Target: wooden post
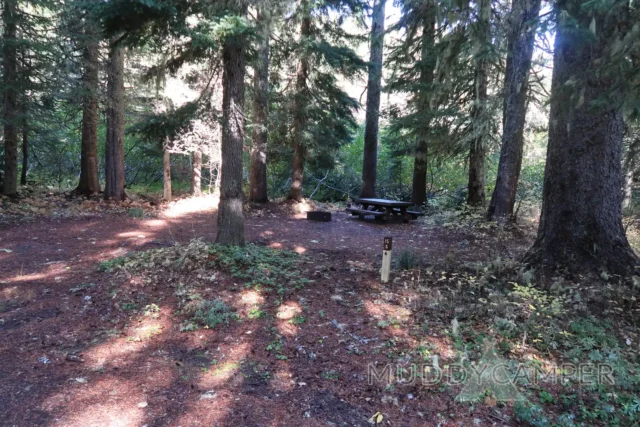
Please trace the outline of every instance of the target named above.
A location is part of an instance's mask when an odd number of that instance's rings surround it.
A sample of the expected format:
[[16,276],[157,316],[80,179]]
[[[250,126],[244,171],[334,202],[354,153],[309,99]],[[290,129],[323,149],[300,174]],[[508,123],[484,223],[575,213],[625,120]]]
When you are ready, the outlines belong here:
[[385,237],[383,243],[383,255],[381,273],[381,281],[386,284],[389,280],[389,278],[391,267],[392,241],[392,237]]

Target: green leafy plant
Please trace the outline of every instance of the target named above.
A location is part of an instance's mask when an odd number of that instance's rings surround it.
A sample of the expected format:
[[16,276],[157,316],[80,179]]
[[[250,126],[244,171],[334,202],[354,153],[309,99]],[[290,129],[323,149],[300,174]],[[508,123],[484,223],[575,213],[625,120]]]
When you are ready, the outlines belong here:
[[193,312],[192,319],[196,323],[210,328],[214,328],[217,326],[222,324],[227,325],[233,320],[238,319],[238,315],[220,299],[216,299],[214,300],[203,300],[195,301],[195,304],[189,309]]
[[398,260],[398,265],[400,269],[405,270],[410,270],[418,267],[418,258],[415,252],[411,250],[403,250],[399,253]]

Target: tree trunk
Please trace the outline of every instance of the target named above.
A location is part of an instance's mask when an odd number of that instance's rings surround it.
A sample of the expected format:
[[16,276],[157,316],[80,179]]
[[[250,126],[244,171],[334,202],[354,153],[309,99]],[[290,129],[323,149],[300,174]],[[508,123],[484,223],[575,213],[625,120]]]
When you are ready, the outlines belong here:
[[[81,171],[79,183],[76,192],[85,195],[94,195],[100,193],[100,188],[98,166],[98,103],[99,81],[99,44],[96,40],[90,39],[85,45],[83,54],[84,64],[84,72],[82,80],[84,93],[83,100],[82,132],[81,149]],[[87,33],[86,36],[90,38],[94,35]]]
[[434,81],[434,74],[436,61],[434,57],[434,52],[436,32],[436,13],[435,6],[433,1],[429,1],[423,19],[423,25],[420,72],[421,91],[417,96],[417,106],[419,113],[423,120],[414,154],[414,164],[412,184],[412,203],[418,207],[424,205],[426,199],[427,183],[428,161],[428,136],[430,129],[430,120],[433,104],[431,100],[431,94]]
[[258,19],[263,31],[257,51],[257,59],[254,74],[253,126],[250,174],[250,191],[249,198],[250,202],[264,203],[268,202],[267,187],[267,150],[268,134],[267,125],[269,82],[269,56],[270,18],[266,16],[265,11],[258,11]]
[[202,195],[201,184],[202,155],[202,152],[198,150],[192,153],[192,170],[191,193],[193,196],[198,197]]
[[17,107],[17,26],[17,0],[5,0],[2,18],[4,29],[2,49],[3,57],[3,110],[4,132],[4,173],[3,194],[9,196],[17,196],[18,172],[18,132]]
[[422,206],[426,202],[427,180],[427,175],[428,163],[427,150],[428,148],[426,140],[422,139],[418,142],[414,155],[414,163],[412,185],[412,198],[411,200],[414,205],[418,207]]
[[27,176],[29,164],[29,160],[28,127],[28,122],[26,116],[23,120],[22,139],[22,166],[20,182],[23,186],[27,184]]
[[217,223],[218,227],[216,242],[225,245],[244,246],[244,233],[243,200],[242,181],[242,153],[244,138],[245,52],[246,36],[240,36],[229,37],[224,43],[222,56],[223,62],[223,114],[221,152],[222,161],[221,170],[220,198]]
[[[292,200],[299,201],[303,200],[303,179],[305,155],[304,133],[306,128],[307,118],[307,112],[306,112],[309,94],[307,82],[310,70],[308,54],[305,49],[301,54],[300,61],[297,72],[296,85],[296,93],[294,103],[294,126],[293,133],[294,145],[292,167],[292,181],[288,198]],[[307,2],[303,2],[302,8],[304,9],[305,16],[303,17],[301,27],[301,41],[306,41],[311,35],[311,18],[309,14]]]
[[488,211],[488,218],[503,223],[512,219],[516,196],[517,186],[521,168],[524,142],[523,134],[527,109],[528,80],[532,57],[535,38],[535,23],[540,10],[541,0],[514,0],[510,16],[511,21],[505,77],[504,123],[501,150],[496,183]]
[[[524,260],[534,265],[548,269],[558,265],[580,272],[606,267],[614,273],[625,273],[638,264],[638,259],[631,249],[622,226],[621,213],[622,182],[621,163],[623,120],[618,100],[620,95],[614,86],[614,79],[599,71],[601,64],[607,61],[610,41],[614,39],[618,14],[593,13],[580,9],[581,2],[570,0],[556,6],[556,14],[567,13],[574,18],[558,23],[555,42],[549,129],[549,140],[545,170],[542,211],[537,239]],[[573,27],[574,22],[586,29],[595,24],[599,34],[589,41]],[[607,103],[599,102],[607,98]]]
[[480,48],[476,60],[476,66],[474,86],[474,103],[472,121],[473,140],[471,144],[469,155],[469,173],[467,205],[483,205],[485,201],[485,153],[486,135],[488,131],[488,123],[490,119],[487,110],[487,104],[488,68],[490,64],[486,56],[488,47],[491,42],[490,26],[491,8],[491,0],[478,0],[478,31]]
[[624,163],[624,181],[622,207],[624,209],[630,208],[632,204],[633,186],[637,165],[637,160],[638,152],[640,149],[640,137],[631,139]]
[[163,197],[165,201],[170,202],[172,201],[172,192],[171,169],[171,159],[170,152],[164,149],[163,158]]
[[633,185],[634,175],[634,168],[627,168],[625,172],[624,183],[623,195],[622,206],[623,209],[630,209],[632,202]]
[[110,49],[107,71],[108,76],[107,103],[106,115],[107,119],[107,131],[105,149],[105,187],[104,196],[106,200],[123,201],[126,197],[124,190],[124,110],[125,106],[124,79],[124,48],[113,44]]
[[379,119],[384,41],[385,0],[375,0],[372,16],[372,23],[370,39],[370,59],[367,90],[366,119],[365,127],[363,161],[361,198],[375,197],[375,186],[377,175],[377,155],[379,124]]

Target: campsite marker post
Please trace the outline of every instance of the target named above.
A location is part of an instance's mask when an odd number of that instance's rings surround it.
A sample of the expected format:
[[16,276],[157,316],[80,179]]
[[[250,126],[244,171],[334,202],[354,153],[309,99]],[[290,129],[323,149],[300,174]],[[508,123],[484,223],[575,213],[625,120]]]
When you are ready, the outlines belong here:
[[391,265],[392,243],[392,237],[385,237],[383,241],[383,253],[381,275],[381,281],[384,283],[388,282],[390,273]]

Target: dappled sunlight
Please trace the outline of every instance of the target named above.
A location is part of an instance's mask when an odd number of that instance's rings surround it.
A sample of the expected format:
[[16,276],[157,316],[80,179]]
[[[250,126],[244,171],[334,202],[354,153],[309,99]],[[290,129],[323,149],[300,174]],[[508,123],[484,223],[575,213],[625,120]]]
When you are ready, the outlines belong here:
[[283,249],[283,244],[279,242],[273,242],[268,245],[269,248],[276,249]]
[[270,385],[273,389],[279,392],[290,392],[294,390],[298,387],[294,379],[295,377],[292,371],[292,362],[285,360],[279,362],[275,373],[272,380],[271,379]]
[[17,286],[13,286],[0,290],[0,298],[4,300],[20,299],[26,301],[34,299],[36,296],[35,290],[30,287]]
[[240,297],[241,303],[245,306],[250,306],[261,305],[264,301],[264,297],[258,291],[254,290],[243,290],[241,294],[241,299]]
[[52,271],[54,272],[42,273],[23,274],[17,271],[16,276],[12,277],[7,280],[3,280],[4,283],[17,283],[37,281],[42,281],[49,278],[52,278],[57,281],[61,281],[63,279],[64,271]]
[[106,365],[120,365],[125,360],[127,356],[132,355],[143,350],[148,346],[148,342],[135,342],[125,337],[119,337],[97,345],[92,348],[87,350],[83,353],[87,366],[96,369],[101,369]]
[[221,346],[220,353],[224,355],[224,359],[216,360],[216,363],[209,368],[198,380],[198,384],[201,389],[207,390],[213,388],[222,386],[240,371],[243,361],[249,353],[252,346],[249,342],[234,342],[234,345]]
[[298,332],[298,325],[304,321],[302,314],[303,310],[298,302],[287,301],[279,306],[276,314],[277,322],[277,327],[280,334],[291,337],[296,336]]
[[94,382],[80,383],[88,380],[80,377],[76,379],[71,378],[64,391],[48,397],[42,405],[43,409],[52,412],[61,406],[80,409],[74,409],[58,420],[56,424],[68,426],[89,427],[100,427],[104,426],[119,427],[140,426],[144,424],[145,417],[145,409],[141,403],[146,401],[142,388],[132,380],[125,380],[119,377],[106,376],[98,379]]
[[219,200],[219,196],[209,195],[205,195],[200,197],[191,197],[178,200],[169,204],[162,213],[162,215],[168,218],[179,218],[189,214],[207,211],[213,211],[217,210]]
[[288,301],[280,305],[277,312],[276,317],[281,320],[289,320],[293,318],[293,317],[302,313],[302,309],[299,303],[297,302]]
[[451,359],[455,358],[457,353],[455,349],[452,345],[449,339],[442,337],[438,337],[429,335],[424,337],[421,341],[421,345],[429,346],[433,350],[432,352],[436,354],[443,359]]
[[94,369],[101,369],[107,366],[115,366],[122,365],[127,359],[148,348],[153,342],[154,337],[168,330],[172,327],[171,316],[171,309],[167,308],[163,308],[158,310],[149,310],[147,315],[134,325],[129,328],[126,333],[121,336],[114,337],[83,352],[86,364]]
[[144,239],[149,237],[140,232],[135,231],[131,231],[129,232],[120,233],[116,236],[123,238],[136,239]]
[[307,252],[307,249],[305,247],[301,246],[295,246],[293,251],[299,254],[303,254]]
[[146,226],[151,227],[165,227],[168,225],[168,221],[160,219],[150,219],[148,220],[144,220],[143,224]]

